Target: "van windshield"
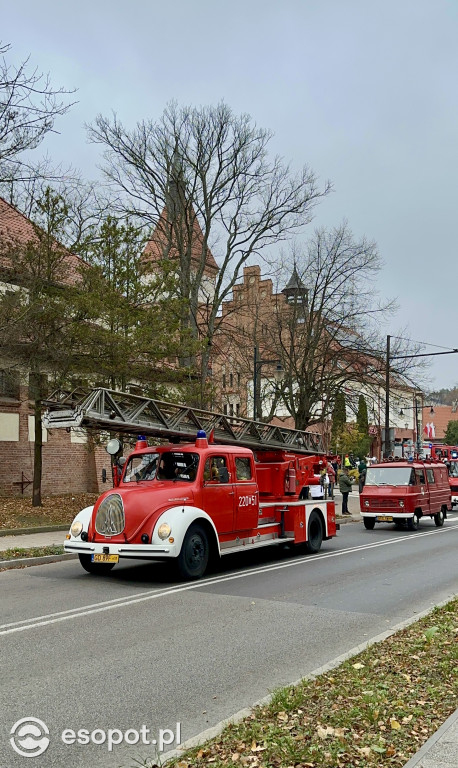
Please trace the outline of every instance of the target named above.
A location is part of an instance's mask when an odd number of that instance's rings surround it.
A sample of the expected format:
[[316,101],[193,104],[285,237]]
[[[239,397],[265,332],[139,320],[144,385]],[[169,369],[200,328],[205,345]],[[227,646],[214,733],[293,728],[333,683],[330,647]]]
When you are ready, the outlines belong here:
[[383,485],[400,486],[406,486],[415,484],[415,475],[414,470],[410,467],[398,467],[388,466],[390,467],[377,466],[377,467],[368,467],[365,486],[379,486]]

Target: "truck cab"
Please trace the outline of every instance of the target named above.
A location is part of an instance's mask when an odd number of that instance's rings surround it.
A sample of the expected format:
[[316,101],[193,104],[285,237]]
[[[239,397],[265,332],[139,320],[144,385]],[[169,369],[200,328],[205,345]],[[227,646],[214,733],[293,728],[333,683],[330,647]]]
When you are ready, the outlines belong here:
[[447,517],[447,510],[451,508],[451,496],[447,469],[443,462],[434,461],[404,461],[403,460],[372,465],[368,468],[365,485],[360,497],[360,508],[365,528],[371,531],[378,522],[392,522],[398,527],[406,527],[411,530],[417,530],[422,517],[431,517],[439,528]]

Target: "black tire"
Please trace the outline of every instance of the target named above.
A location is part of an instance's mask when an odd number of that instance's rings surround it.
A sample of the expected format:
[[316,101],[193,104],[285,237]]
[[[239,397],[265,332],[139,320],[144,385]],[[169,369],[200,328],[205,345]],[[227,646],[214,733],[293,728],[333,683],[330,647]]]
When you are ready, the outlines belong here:
[[319,552],[323,539],[323,529],[321,517],[314,509],[310,515],[308,523],[307,540],[305,547],[307,553],[312,554]]
[[107,574],[111,571],[115,564],[116,563],[93,563],[91,560],[91,555],[78,553],[79,561],[82,566],[88,573],[102,575]]
[[375,526],[375,518],[363,517],[363,521],[364,525],[367,530],[373,530]]
[[434,520],[436,527],[442,527],[444,523],[444,519],[445,519],[443,508],[441,508],[438,513],[434,516]]
[[414,511],[412,518],[408,518],[408,529],[414,531],[418,530],[419,526],[420,519],[418,514]]
[[200,578],[205,572],[209,563],[210,549],[207,535],[204,529],[198,523],[190,526],[184,538],[177,564],[180,575],[183,579],[191,580]]

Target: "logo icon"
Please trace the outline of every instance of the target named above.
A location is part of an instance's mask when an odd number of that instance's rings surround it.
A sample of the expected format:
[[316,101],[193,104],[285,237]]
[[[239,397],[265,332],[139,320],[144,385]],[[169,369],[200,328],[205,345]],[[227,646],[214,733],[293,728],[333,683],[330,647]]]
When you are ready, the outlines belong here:
[[49,735],[49,729],[43,721],[34,717],[24,717],[16,722],[12,727],[10,732],[11,736],[10,741],[12,747],[19,755],[30,758],[36,757],[44,753],[48,747],[50,742]]

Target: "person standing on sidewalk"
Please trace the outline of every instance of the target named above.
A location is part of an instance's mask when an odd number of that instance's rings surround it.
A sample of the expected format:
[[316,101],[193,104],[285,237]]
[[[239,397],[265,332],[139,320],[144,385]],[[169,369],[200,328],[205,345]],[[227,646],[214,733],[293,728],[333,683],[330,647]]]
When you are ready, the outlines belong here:
[[366,461],[362,458],[358,465],[359,481],[359,493],[361,493],[364,487],[366,478],[367,466]]
[[339,489],[342,494],[342,515],[350,516],[351,514],[348,509],[348,496],[352,489],[352,481],[349,472],[348,467],[344,466],[343,470],[339,478]]
[[329,479],[329,498],[332,499],[334,498],[334,488],[336,480],[336,473],[332,463],[328,461],[327,466],[327,472]]

